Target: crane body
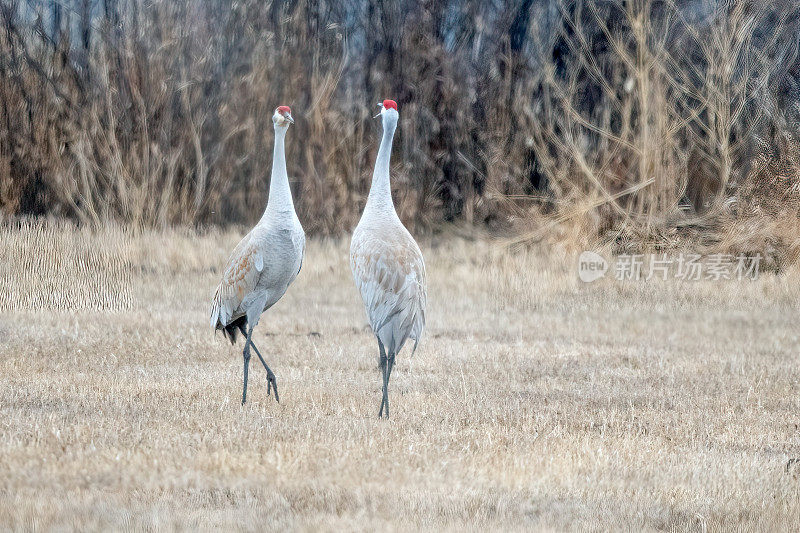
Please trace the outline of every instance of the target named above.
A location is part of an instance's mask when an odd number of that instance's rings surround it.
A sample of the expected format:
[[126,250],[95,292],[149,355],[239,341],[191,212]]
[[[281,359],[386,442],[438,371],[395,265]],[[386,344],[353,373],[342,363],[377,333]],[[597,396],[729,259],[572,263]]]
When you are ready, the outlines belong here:
[[271,307],[282,297],[301,269],[305,248],[305,235],[294,208],[286,168],[284,140],[289,124],[294,123],[288,106],[280,106],[275,111],[273,118],[275,133],[275,142],[268,204],[262,217],[253,229],[238,243],[229,259],[221,281],[212,300],[211,313],[211,326],[221,331],[234,345],[239,331],[246,338],[243,352],[244,366],[242,404],[246,403],[250,350],[252,346],[266,371],[268,379],[268,395],[274,387],[276,400],[279,400],[276,377],[253,342],[252,335],[262,313]]
[[384,132],[377,158],[368,200],[361,218],[352,236],[350,252],[350,264],[354,279],[363,301],[368,320],[379,345],[379,362],[383,379],[383,395],[378,416],[389,416],[388,384],[397,354],[409,338],[414,340],[416,349],[424,328],[427,293],[424,259],[418,245],[398,217],[391,196],[389,165],[393,138],[399,116],[395,101],[385,100],[380,106]]

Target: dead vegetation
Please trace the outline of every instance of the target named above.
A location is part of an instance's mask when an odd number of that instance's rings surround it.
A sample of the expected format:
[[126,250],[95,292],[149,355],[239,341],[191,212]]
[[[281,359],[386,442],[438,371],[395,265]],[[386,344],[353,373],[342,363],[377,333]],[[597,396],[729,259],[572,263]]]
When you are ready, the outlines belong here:
[[[741,193],[780,176],[789,190],[798,187],[796,168],[783,174],[784,162],[762,165],[764,158],[784,157],[783,138],[797,134],[800,60],[796,44],[800,7],[795,1],[773,2],[695,0],[447,2],[236,2],[229,6],[189,0],[144,3],[133,0],[57,2],[3,0],[0,47],[0,206],[6,214],[53,214],[95,226],[110,220],[139,227],[166,227],[172,224],[252,223],[265,204],[271,137],[270,113],[277,103],[291,103],[299,120],[290,134],[287,160],[301,219],[310,233],[339,234],[355,225],[368,185],[378,136],[369,103],[391,94],[402,108],[393,177],[400,216],[412,225],[436,228],[443,222],[485,225],[506,232],[517,229],[522,242],[568,238],[626,249],[664,249],[696,241],[696,227],[708,242],[724,241],[747,250],[773,242],[787,258],[797,255],[778,228],[796,225],[796,216],[782,209],[774,236],[745,231],[756,215],[751,209],[744,220],[727,215]],[[772,232],[771,214],[761,226]]]
[[132,304],[132,261],[129,232],[114,226],[108,227],[99,233],[87,227],[79,228],[70,223],[41,220],[23,220],[0,225],[0,306],[0,311],[42,310],[73,310],[89,309],[107,311],[116,311],[130,308]]
[[[800,300],[800,148],[798,144],[798,2],[686,1],[337,2],[55,1],[0,0],[0,457],[0,527],[11,529],[294,529],[793,529],[800,519],[800,454],[796,317]],[[396,408],[391,423],[376,420],[379,384],[375,348],[349,275],[346,244],[338,238],[355,224],[366,195],[378,136],[368,103],[391,94],[402,106],[393,181],[400,217],[418,227],[511,234],[506,241],[431,236],[421,238],[430,280],[429,325],[417,356],[402,354],[393,386]],[[302,272],[283,300],[264,317],[256,333],[282,386],[281,405],[265,395],[263,375],[253,371],[251,403],[240,409],[241,354],[207,327],[208,299],[243,225],[259,217],[266,200],[272,107],[289,103],[298,119],[286,148],[300,218],[311,235]],[[577,281],[576,253],[588,247],[606,254],[638,251],[761,254],[765,259],[757,281]]]
[[[345,241],[310,239],[303,270],[283,300],[265,315],[255,333],[281,384],[281,404],[266,395],[265,375],[253,371],[250,403],[240,407],[241,353],[208,328],[208,300],[237,231],[124,233],[133,302],[120,311],[5,310],[0,318],[0,526],[5,529],[311,529],[315,530],[434,529],[697,529],[790,530],[800,519],[797,334],[799,273],[765,274],[754,282],[618,282],[608,279],[585,285],[576,279],[574,253],[559,246],[510,254],[487,242],[456,239],[423,241],[430,284],[428,328],[417,355],[401,354],[393,379],[393,419],[378,421],[379,385],[376,350],[348,270]],[[89,241],[80,230],[63,226],[61,236],[49,228],[51,246]],[[97,242],[110,242],[121,234],[112,229],[91,236]]]

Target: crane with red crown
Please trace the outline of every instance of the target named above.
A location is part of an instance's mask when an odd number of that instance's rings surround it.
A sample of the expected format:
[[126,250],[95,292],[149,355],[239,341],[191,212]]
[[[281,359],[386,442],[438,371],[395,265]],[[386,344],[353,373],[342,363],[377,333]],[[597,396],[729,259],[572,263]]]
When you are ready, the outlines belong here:
[[427,293],[425,267],[421,250],[396,213],[391,195],[389,168],[392,144],[399,117],[397,102],[385,99],[379,106],[383,129],[383,136],[378,152],[369,194],[363,214],[352,236],[350,251],[350,264],[354,279],[361,296],[371,328],[377,339],[379,350],[379,363],[383,377],[382,399],[378,416],[389,416],[388,384],[397,354],[409,338],[413,339],[415,351],[424,328]]
[[300,271],[305,251],[305,235],[295,211],[287,174],[285,154],[285,138],[289,125],[294,123],[289,106],[278,106],[272,117],[275,135],[272,169],[267,206],[259,222],[238,244],[231,255],[212,301],[211,312],[211,326],[222,331],[232,344],[236,343],[237,331],[245,336],[242,404],[246,403],[250,347],[254,350],[267,372],[268,396],[273,388],[276,401],[279,401],[277,382],[274,374],[253,342],[253,331],[262,313],[271,307],[281,298]]

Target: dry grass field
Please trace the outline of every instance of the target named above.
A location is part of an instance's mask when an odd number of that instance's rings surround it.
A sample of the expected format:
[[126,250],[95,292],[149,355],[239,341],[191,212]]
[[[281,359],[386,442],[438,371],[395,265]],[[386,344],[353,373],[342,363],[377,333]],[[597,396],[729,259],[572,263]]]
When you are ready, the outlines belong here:
[[[552,247],[508,255],[486,243],[451,239],[422,240],[429,276],[428,330],[415,357],[402,352],[391,383],[392,419],[377,419],[380,399],[376,349],[349,273],[346,241],[310,240],[302,273],[284,298],[262,318],[255,337],[279,380],[281,404],[267,396],[264,369],[253,363],[247,406],[241,407],[241,352],[208,328],[208,303],[221,267],[239,235],[234,232],[99,233],[50,228],[35,254],[16,230],[0,230],[4,290],[0,300],[0,529],[161,529],[324,530],[503,529],[790,530],[800,523],[800,365],[798,359],[800,276],[795,270],[749,282],[580,282],[575,274],[578,251]],[[75,309],[53,294],[73,295]],[[105,303],[92,310],[93,295]]]

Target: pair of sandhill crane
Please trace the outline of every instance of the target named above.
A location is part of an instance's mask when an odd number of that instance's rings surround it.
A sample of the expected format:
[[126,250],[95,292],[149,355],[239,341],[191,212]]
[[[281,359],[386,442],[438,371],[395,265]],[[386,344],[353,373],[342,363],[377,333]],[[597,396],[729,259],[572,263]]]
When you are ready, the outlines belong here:
[[[350,252],[350,266],[365,307],[370,325],[378,341],[382,376],[382,399],[378,416],[389,416],[388,384],[397,354],[409,338],[415,340],[415,350],[425,325],[426,290],[425,267],[420,248],[397,216],[391,196],[389,165],[393,138],[399,116],[396,101],[385,100],[379,105],[383,128],[383,136],[378,153],[369,194],[363,214],[352,236]],[[245,336],[242,405],[246,399],[251,346],[267,372],[268,395],[273,388],[278,401],[278,390],[275,376],[254,344],[252,336],[261,314],[279,300],[300,271],[305,251],[305,235],[295,211],[287,176],[284,145],[287,129],[294,122],[289,106],[279,106],[273,114],[275,137],[272,172],[267,207],[258,224],[241,240],[232,253],[212,302],[210,323],[234,344],[239,331]]]

